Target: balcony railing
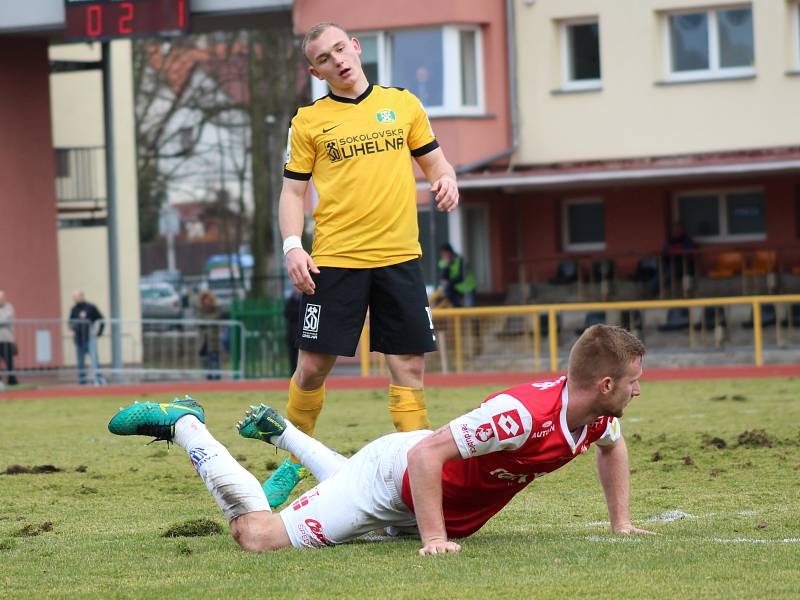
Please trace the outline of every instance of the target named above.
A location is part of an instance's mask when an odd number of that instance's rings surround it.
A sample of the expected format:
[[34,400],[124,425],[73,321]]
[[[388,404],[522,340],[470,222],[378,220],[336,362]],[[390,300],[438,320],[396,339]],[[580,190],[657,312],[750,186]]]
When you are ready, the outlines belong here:
[[56,194],[60,227],[69,227],[105,224],[106,213],[105,147],[81,147],[77,148],[56,148]]

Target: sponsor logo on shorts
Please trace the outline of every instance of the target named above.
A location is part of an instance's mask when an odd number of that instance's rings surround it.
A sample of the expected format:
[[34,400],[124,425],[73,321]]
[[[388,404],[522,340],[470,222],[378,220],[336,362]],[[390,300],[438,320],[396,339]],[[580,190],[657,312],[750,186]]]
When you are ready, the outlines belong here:
[[493,416],[492,419],[496,429],[499,442],[520,435],[525,431],[518,410],[514,409]]
[[292,509],[296,511],[309,504],[309,503],[314,497],[319,496],[319,491],[315,488],[310,490],[306,493],[296,499],[292,504]]
[[303,546],[309,547],[313,547],[311,539],[304,524],[300,522],[297,526],[298,533]]
[[332,545],[329,539],[324,535],[322,524],[318,521],[314,519],[306,519],[305,523],[312,535],[323,545]]
[[468,448],[470,454],[475,454],[477,451],[473,438],[470,432],[467,424],[461,424],[461,430],[463,438]]
[[189,453],[189,457],[193,465],[196,470],[201,466],[217,455],[210,455],[205,449],[197,447],[199,448],[193,448]]
[[490,423],[486,423],[479,426],[476,430],[476,437],[479,441],[484,442],[488,441],[495,436],[494,429]]
[[321,310],[321,305],[307,303],[303,323],[302,338],[317,339],[319,327]]
[[429,324],[429,329],[431,330],[432,334],[432,340],[436,343],[436,339],[435,330],[430,307],[426,306],[425,309],[428,318]]

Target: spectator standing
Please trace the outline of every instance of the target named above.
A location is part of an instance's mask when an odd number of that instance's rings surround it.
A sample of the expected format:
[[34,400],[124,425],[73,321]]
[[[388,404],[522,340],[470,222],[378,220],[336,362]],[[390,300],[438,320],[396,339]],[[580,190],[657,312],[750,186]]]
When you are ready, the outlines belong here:
[[[203,368],[206,372],[206,380],[216,380],[221,378],[219,371],[221,362],[222,348],[223,347],[219,323],[200,324],[198,331],[200,349],[199,354],[202,360]],[[196,318],[201,321],[218,321],[222,318],[222,314],[217,304],[213,292],[206,290],[200,296],[200,303]]]
[[79,379],[79,383],[83,385],[88,383],[85,363],[87,354],[89,355],[92,372],[92,382],[96,385],[103,385],[105,381],[100,372],[97,345],[97,338],[102,335],[104,328],[103,315],[95,305],[87,301],[83,291],[75,290],[72,295],[74,303],[69,316],[69,323],[74,335],[74,341]]
[[440,259],[438,264],[440,284],[448,301],[455,307],[465,307],[474,306],[475,302],[474,294],[475,290],[475,282],[474,275],[469,271],[462,256],[455,252],[453,248],[448,242],[440,247]]
[[677,221],[672,224],[670,235],[662,247],[664,276],[664,288],[671,291],[673,282],[681,282],[684,291],[688,291],[691,284],[691,278],[694,274],[694,267],[693,256],[689,253],[696,249],[696,244],[684,229],[682,223]]
[[4,364],[7,375],[7,381],[9,385],[16,385],[18,381],[15,374],[14,367],[14,357],[17,353],[17,349],[14,336],[14,327],[15,313],[13,305],[5,299],[5,292],[0,289],[0,360]]

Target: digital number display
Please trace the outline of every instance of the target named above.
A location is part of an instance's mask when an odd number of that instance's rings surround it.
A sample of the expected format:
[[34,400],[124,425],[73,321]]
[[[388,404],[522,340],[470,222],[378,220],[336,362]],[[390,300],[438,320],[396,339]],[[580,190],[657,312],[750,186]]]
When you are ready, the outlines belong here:
[[65,41],[98,41],[122,38],[162,35],[175,35],[188,32],[189,12],[189,0],[65,0]]

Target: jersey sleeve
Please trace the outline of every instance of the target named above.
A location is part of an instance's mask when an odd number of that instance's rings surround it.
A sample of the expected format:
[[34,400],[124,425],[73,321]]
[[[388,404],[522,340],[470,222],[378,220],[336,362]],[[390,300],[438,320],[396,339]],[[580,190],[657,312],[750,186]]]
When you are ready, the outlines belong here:
[[614,417],[608,419],[606,428],[603,434],[597,440],[595,443],[600,446],[607,446],[611,445],[617,441],[622,437],[621,429],[621,425],[618,419]]
[[480,407],[451,421],[449,426],[461,456],[465,459],[500,451],[509,451],[518,449],[526,442],[531,432],[533,419],[530,413],[519,400],[508,394],[500,394],[483,403]]
[[408,91],[409,97],[409,103],[413,112],[411,128],[408,137],[408,144],[412,156],[417,157],[424,155],[439,147],[426,112],[420,100]]
[[297,180],[306,181],[310,179],[315,159],[315,153],[313,143],[309,136],[307,131],[302,122],[298,113],[292,119],[288,134],[286,153],[286,160],[284,168],[284,177]]

